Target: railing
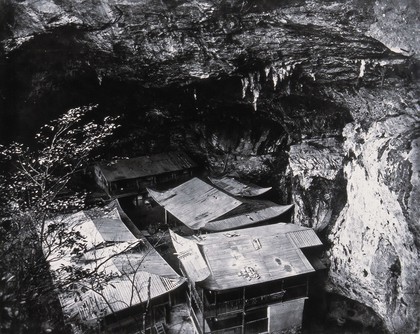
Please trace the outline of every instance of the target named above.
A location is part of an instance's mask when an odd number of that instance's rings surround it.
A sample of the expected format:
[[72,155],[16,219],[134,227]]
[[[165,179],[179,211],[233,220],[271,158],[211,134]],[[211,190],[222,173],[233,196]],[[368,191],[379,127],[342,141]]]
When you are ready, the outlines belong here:
[[195,329],[196,327],[197,332],[201,334],[202,332],[202,322],[200,325],[200,322],[196,315],[194,311],[192,310],[190,313],[190,318],[192,319]]
[[213,330],[209,332],[206,332],[206,334],[241,334],[242,332],[242,325],[237,325],[239,326],[229,327],[231,328],[226,328],[218,330]]
[[191,288],[190,291],[192,298],[193,298],[200,309],[203,310],[203,302],[200,296],[197,291],[193,288]]
[[260,333],[267,332],[268,330],[268,318],[261,318],[263,319],[259,319],[255,320],[245,323],[245,333]]
[[137,194],[139,190],[139,189],[136,184],[131,184],[133,185],[129,185],[120,187],[112,187],[108,190],[111,196],[116,196],[128,194]]
[[[282,291],[246,299],[245,300],[241,299],[232,300],[223,302],[219,302],[215,305],[209,304],[206,299],[206,316],[213,316],[222,315],[230,313],[234,313],[242,310],[246,307],[250,307],[255,305],[266,304],[278,301],[282,301],[286,291],[282,289]],[[197,295],[198,299],[200,297]],[[201,299],[198,300],[201,302]]]
[[232,300],[223,302],[219,302],[218,301],[216,305],[207,304],[206,307],[206,317],[209,316],[214,316],[232,313],[243,310],[244,304],[244,303],[243,299],[235,299],[237,300]]
[[245,305],[247,306],[251,306],[266,303],[270,303],[276,301],[281,301],[283,298],[286,292],[287,291],[284,290],[270,294],[268,294],[251,298],[246,299],[245,301]]

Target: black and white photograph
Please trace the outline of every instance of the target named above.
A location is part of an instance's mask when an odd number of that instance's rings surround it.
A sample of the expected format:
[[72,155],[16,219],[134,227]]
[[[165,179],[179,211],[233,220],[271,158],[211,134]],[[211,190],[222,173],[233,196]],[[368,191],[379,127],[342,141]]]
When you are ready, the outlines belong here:
[[0,0],[0,334],[420,334],[420,2],[416,0]]

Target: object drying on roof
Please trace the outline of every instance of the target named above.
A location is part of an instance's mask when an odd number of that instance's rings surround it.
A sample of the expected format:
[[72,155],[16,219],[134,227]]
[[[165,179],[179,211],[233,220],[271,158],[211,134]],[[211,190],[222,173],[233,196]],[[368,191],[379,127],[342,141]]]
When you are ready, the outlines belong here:
[[[194,280],[195,282],[202,281],[201,286],[214,290],[224,290],[242,286],[253,285],[255,280],[238,278],[241,270],[245,268],[258,274],[258,283],[260,283],[313,272],[313,268],[301,250],[301,246],[290,236],[298,231],[307,233],[312,230],[314,241],[314,246],[322,244],[312,229],[302,227],[292,224],[279,223],[266,226],[247,228],[235,231],[236,235],[232,236],[221,232],[203,235],[200,241],[181,237],[171,231],[172,241],[182,264],[187,263],[184,258],[180,257],[179,240],[183,240],[184,246],[187,242],[197,245],[198,248],[188,247],[190,253],[194,253],[199,263],[205,262],[211,275],[206,279]],[[196,267],[184,267],[187,275],[191,279],[195,277]],[[296,230],[290,229],[288,225],[296,226]]]
[[[227,232],[221,232],[202,235],[198,237],[183,238],[171,231],[172,241],[176,250],[182,270],[193,284],[189,284],[191,300],[189,306],[195,328],[198,333],[219,332],[231,331],[241,333],[280,332],[284,330],[297,329],[301,326],[304,302],[308,295],[307,291],[309,275],[316,271],[300,248],[320,246],[321,242],[312,229],[291,224],[279,223],[266,226],[253,227]],[[201,272],[210,273],[204,280],[205,275],[197,278],[198,268]]]

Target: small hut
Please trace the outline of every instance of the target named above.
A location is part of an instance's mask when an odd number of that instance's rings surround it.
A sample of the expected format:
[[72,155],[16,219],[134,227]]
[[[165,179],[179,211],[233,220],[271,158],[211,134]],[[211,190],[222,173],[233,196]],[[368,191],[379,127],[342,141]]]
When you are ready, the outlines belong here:
[[176,181],[184,181],[190,178],[197,165],[188,156],[185,152],[177,151],[157,154],[98,164],[94,166],[94,171],[96,183],[112,197],[116,198],[146,193],[146,187],[156,186]]

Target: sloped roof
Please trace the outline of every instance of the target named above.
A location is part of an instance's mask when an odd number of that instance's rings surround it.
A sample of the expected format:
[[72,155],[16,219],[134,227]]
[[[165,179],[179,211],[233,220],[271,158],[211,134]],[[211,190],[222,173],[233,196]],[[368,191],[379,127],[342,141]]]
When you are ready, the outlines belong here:
[[321,241],[313,230],[309,228],[305,229],[294,231],[287,233],[288,238],[298,247],[300,248],[304,248],[317,246],[321,246],[322,242]]
[[221,216],[226,213],[239,206],[241,202],[197,178],[194,178],[176,187],[164,192],[159,192],[149,189],[147,190],[153,199],[178,219],[192,229],[199,229],[205,226],[206,223]]
[[[96,227],[91,218],[90,218],[82,211],[81,211],[74,214],[70,215],[56,217],[55,221],[47,221],[47,226],[51,223],[59,223],[64,224],[68,233],[79,233],[82,238],[84,239],[86,248],[89,249],[97,246],[106,242],[103,237]],[[56,242],[51,235],[49,235],[52,243]]]
[[[102,217],[97,212],[101,211],[96,208],[94,214],[81,212],[65,217],[60,217],[59,221],[71,229],[77,228],[78,232],[82,235],[86,244],[90,246],[86,252],[79,257],[72,257],[72,246],[66,247],[53,247],[48,249],[55,249],[47,258],[53,270],[58,270],[62,265],[71,266],[76,269],[92,271],[109,275],[102,284],[102,290],[97,290],[92,287],[89,279],[81,279],[73,285],[79,289],[60,293],[59,298],[63,308],[63,312],[69,317],[78,317],[83,321],[94,321],[97,316],[104,316],[138,304],[147,301],[148,287],[150,283],[150,298],[153,299],[178,287],[186,280],[176,273],[145,238],[138,239],[128,230],[123,229],[121,219],[117,224],[116,231],[124,231],[116,238],[112,238],[108,228],[101,230],[106,231],[104,239],[94,223],[91,216],[98,222],[103,222],[107,224],[118,221],[115,210],[104,212]],[[101,245],[105,239],[114,239],[112,244],[105,247],[94,248],[93,246]],[[58,275],[55,280],[65,280],[68,274],[64,271],[57,271]],[[52,235],[52,240],[48,240],[52,245],[55,240]],[[101,229],[104,225],[99,224]]]
[[160,192],[148,189],[149,193],[155,201],[163,207],[179,220],[191,229],[196,230],[201,229],[205,231],[223,231],[243,227],[274,218],[286,212],[291,209],[294,205],[281,205],[268,201],[248,199],[238,199],[229,195],[207,183],[197,178],[193,178],[177,187],[163,192]]
[[252,201],[255,203],[248,203],[252,205],[246,205],[244,203],[237,209],[235,209],[228,213],[225,218],[221,217],[206,224],[202,229],[206,231],[223,231],[241,228],[271,219],[277,217],[290,210],[295,205],[280,205],[267,201]]
[[124,223],[120,219],[104,218],[100,218],[98,219],[94,219],[92,220],[96,228],[104,240],[108,242],[136,241],[137,240]]
[[[211,275],[199,284],[210,290],[224,290],[239,287],[252,285],[313,272],[313,268],[302,252],[286,235],[291,230],[285,226],[290,224],[279,223],[267,226],[262,226],[238,230],[231,232],[221,232],[203,235],[201,237],[202,241],[192,241],[196,242],[203,256]],[[184,267],[191,280],[189,269]]]
[[198,246],[195,241],[184,238],[178,235],[170,230],[170,234],[172,242],[177,253],[178,258],[187,272],[190,279],[195,282],[202,281],[211,275],[210,271],[207,266],[207,265],[200,252]]
[[196,167],[196,164],[182,151],[161,153],[148,156],[144,156],[123,160],[118,160],[113,162],[97,164],[108,182],[112,182],[120,180],[125,180],[134,179],[151,176],[188,169]]
[[[143,271],[138,271],[134,274],[125,276],[117,280],[113,280],[105,284],[101,291],[89,290],[83,294],[64,299],[63,306],[70,317],[74,317],[78,316],[82,321],[89,322],[94,322],[97,318],[129,308],[147,301],[150,293],[150,299],[154,299],[175,289],[185,281],[180,277],[173,279],[163,277]],[[73,298],[78,299],[75,303]]]
[[252,197],[259,196],[267,192],[273,188],[269,187],[264,188],[254,184],[247,182],[240,181],[232,177],[228,177],[216,178],[209,177],[209,179],[213,184],[222,189],[228,193],[234,196],[247,197]]
[[312,228],[302,226],[295,224],[287,224],[283,223],[283,227],[282,228],[284,232],[291,241],[299,248],[303,248],[321,246],[323,245],[321,241],[315,232]]

